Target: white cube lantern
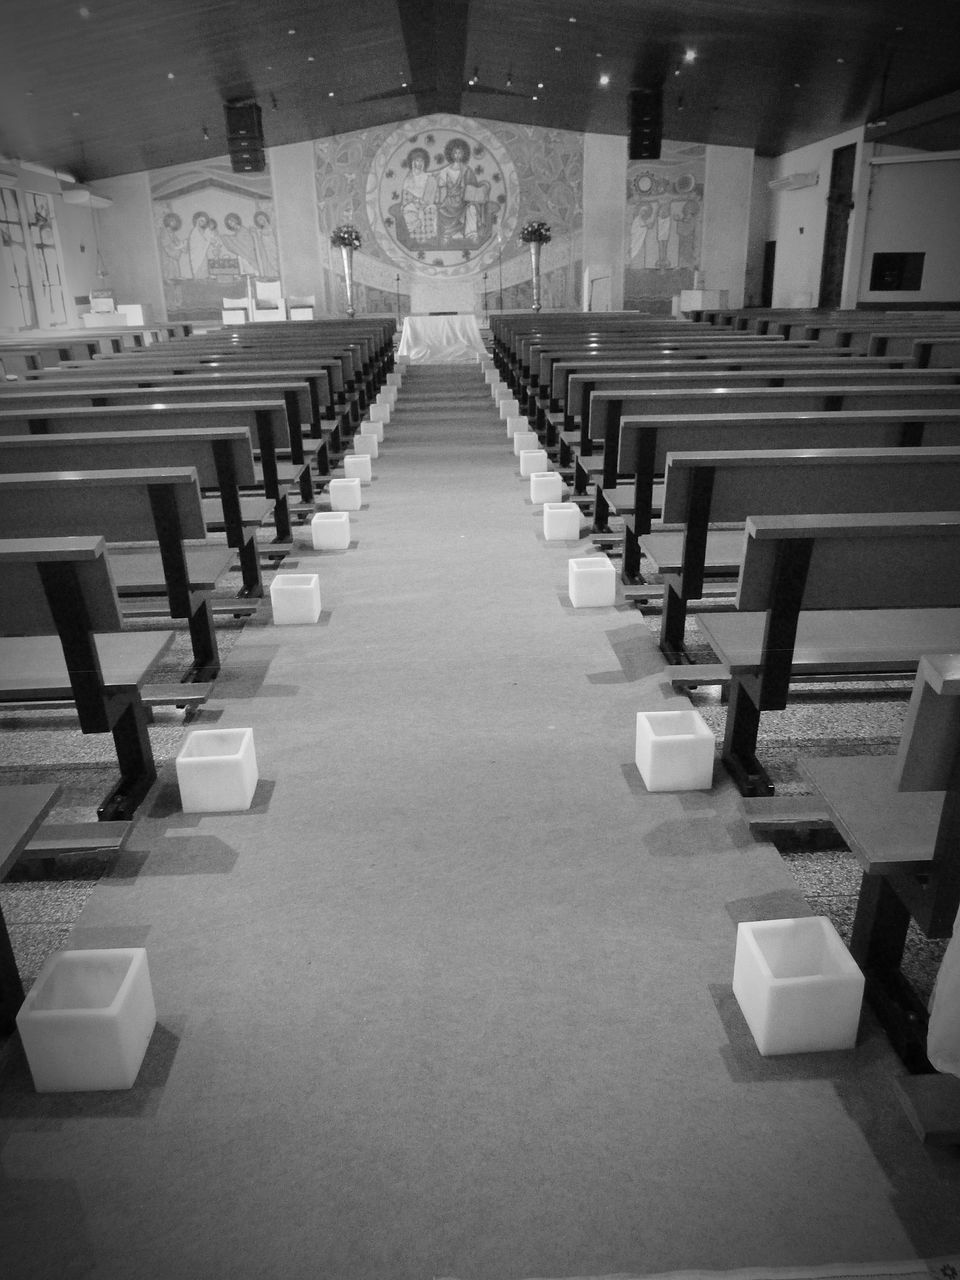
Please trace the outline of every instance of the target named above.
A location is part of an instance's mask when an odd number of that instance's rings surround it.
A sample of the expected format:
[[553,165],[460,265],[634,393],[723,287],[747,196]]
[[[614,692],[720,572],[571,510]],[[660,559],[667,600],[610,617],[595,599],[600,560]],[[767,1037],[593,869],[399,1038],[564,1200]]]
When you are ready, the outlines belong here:
[[616,571],[613,563],[606,555],[596,555],[572,559],[568,562],[568,590],[572,605],[576,608],[603,607],[614,606],[616,599]]
[[485,383],[492,388],[494,385],[500,381],[499,374],[495,366],[488,366],[485,370]]
[[15,1019],[37,1092],[90,1091],[128,1089],[134,1085],[156,1024],[156,1013],[145,949],[137,948],[60,951],[47,958]]
[[526,431],[516,431],[513,436],[513,448],[515,456],[519,457],[520,453],[525,450],[532,450],[540,447],[540,442],[536,432]]
[[521,477],[528,478],[535,472],[543,472],[549,466],[549,460],[546,451],[541,449],[522,450],[519,456]]
[[512,439],[517,432],[524,432],[529,431],[529,423],[527,418],[520,414],[508,416],[506,420],[506,433],[508,438]]
[[327,489],[332,511],[347,511],[360,509],[362,500],[360,479],[356,477],[349,478],[337,478],[330,481]]
[[314,574],[278,573],[270,584],[270,592],[273,622],[277,625],[313,624],[318,621],[321,611],[321,602],[319,576]]
[[558,504],[562,502],[563,494],[563,482],[559,473],[551,471],[535,471],[530,474],[530,500],[533,505],[539,505],[547,502]]
[[829,918],[814,916],[805,918],[742,922],[738,926],[732,988],[761,1055],[766,1055],[849,1049],[856,1045],[865,979]]
[[499,405],[500,401],[508,398],[512,398],[512,392],[508,386],[499,379],[492,386],[492,395],[495,403]]
[[365,420],[360,423],[357,433],[374,437],[379,442],[384,441],[384,423],[379,421]]
[[579,540],[581,514],[579,506],[572,503],[547,503],[543,504],[543,530],[545,541],[560,541]]
[[385,404],[392,407],[396,403],[398,392],[398,388],[385,385],[379,390],[376,400],[377,404]]
[[374,424],[361,424],[362,429],[353,435],[352,446],[355,452],[366,454],[372,457],[379,457],[379,442],[377,436],[366,428]]
[[637,713],[635,760],[643,780],[649,791],[709,790],[712,786],[715,747],[714,736],[700,714],[692,706],[673,710],[642,712]]
[[175,760],[182,809],[184,813],[229,812],[249,809],[257,785],[258,771],[252,728],[196,730],[189,733]]
[[402,376],[400,372],[395,371],[387,374],[386,377],[386,385],[391,387],[398,388],[402,385]]
[[346,511],[333,511],[329,512],[317,512],[310,521],[313,550],[344,550],[350,547],[350,529],[349,516]]
[[346,454],[343,460],[344,474],[345,478],[358,478],[362,484],[372,482],[372,462],[370,454],[354,454]]
[[520,411],[519,401],[515,398],[505,398],[500,400],[498,405],[500,417],[504,420],[519,415]]
[[391,416],[391,408],[389,404],[383,403],[375,403],[369,406],[369,417],[372,422],[389,423]]

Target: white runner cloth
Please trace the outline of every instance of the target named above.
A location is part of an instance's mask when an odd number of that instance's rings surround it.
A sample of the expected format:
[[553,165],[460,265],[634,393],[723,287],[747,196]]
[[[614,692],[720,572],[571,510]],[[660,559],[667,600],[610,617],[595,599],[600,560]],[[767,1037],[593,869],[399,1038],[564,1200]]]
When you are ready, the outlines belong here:
[[927,1058],[937,1071],[960,1076],[960,912],[956,922],[936,979],[929,1019],[927,1042]]
[[472,363],[486,351],[480,332],[476,316],[471,314],[434,315],[411,315],[404,319],[397,355],[414,363]]

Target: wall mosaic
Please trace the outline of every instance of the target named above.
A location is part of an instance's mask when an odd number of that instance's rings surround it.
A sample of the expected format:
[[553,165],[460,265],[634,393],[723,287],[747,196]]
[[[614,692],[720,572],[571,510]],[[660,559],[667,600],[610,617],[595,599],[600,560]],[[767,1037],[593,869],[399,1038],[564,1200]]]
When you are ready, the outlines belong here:
[[273,198],[269,174],[235,174],[226,158],[166,168],[150,175],[152,210],[168,317],[173,320],[219,319],[223,297],[245,296],[252,280],[280,279],[279,253],[274,227]]
[[387,127],[315,142],[318,219],[325,256],[323,309],[335,312],[346,307],[338,253],[329,244],[329,234],[338,223],[353,222],[361,232],[364,248],[354,256],[357,313],[388,309],[407,314],[418,281],[470,283],[489,308],[530,305],[529,251],[516,240],[520,223],[535,217],[550,223],[554,237],[541,265],[544,306],[575,306],[581,259],[583,140],[580,135],[438,114]]
[[664,141],[659,161],[632,161],[628,164],[626,200],[626,267],[624,279],[624,305],[628,308],[654,312],[669,311],[672,298],[682,290],[694,287],[694,277],[699,270],[706,149],[702,144],[685,144]]

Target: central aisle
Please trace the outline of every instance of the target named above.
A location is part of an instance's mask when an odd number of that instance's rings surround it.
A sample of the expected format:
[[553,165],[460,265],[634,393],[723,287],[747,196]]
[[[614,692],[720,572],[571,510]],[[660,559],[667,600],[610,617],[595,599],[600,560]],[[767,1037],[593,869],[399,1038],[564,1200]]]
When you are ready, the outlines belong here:
[[261,782],[249,813],[190,817],[179,813],[172,770],[113,878],[102,881],[80,921],[75,945],[146,945],[161,1023],[163,1055],[130,1105],[45,1132],[18,1131],[6,1151],[30,1177],[74,1184],[97,1280],[183,1276],[409,1280],[632,1275],[694,1267],[793,1266],[913,1256],[914,1245],[891,1203],[891,1183],[847,1105],[877,1080],[847,1059],[844,1097],[829,1077],[766,1075],[728,1008],[736,920],[791,892],[780,860],[750,838],[722,778],[711,793],[647,795],[633,765],[635,711],[663,705],[660,652],[639,615],[628,607],[573,611],[567,598],[567,560],[591,544],[547,543],[478,366],[409,368],[346,552],[313,553],[305,530],[293,570],[320,574],[323,614],[317,627],[246,626],[198,724],[253,725]]

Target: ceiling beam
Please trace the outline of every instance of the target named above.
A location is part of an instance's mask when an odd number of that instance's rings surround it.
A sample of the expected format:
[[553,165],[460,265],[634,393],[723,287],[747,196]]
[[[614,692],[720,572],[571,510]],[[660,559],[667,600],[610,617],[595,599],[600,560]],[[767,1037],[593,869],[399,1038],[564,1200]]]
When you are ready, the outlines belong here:
[[425,115],[437,112],[460,113],[463,88],[470,0],[398,0],[398,8],[417,114]]

